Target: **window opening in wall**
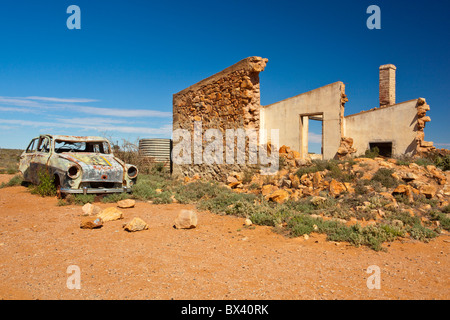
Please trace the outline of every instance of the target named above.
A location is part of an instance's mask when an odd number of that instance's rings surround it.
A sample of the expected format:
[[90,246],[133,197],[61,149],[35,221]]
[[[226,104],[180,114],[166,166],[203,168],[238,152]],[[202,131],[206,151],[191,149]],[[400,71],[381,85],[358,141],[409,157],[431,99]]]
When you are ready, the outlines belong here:
[[379,155],[382,156],[387,157],[391,157],[392,155],[392,142],[370,142],[369,145],[370,150],[372,151],[376,148],[378,148]]

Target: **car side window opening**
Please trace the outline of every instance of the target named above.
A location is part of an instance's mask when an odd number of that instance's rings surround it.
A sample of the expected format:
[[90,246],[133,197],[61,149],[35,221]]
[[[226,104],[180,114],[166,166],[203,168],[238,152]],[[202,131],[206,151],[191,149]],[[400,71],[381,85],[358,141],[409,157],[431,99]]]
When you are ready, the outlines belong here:
[[40,152],[48,153],[50,150],[50,142],[48,138],[46,137],[42,139],[41,139],[39,143],[38,150]]
[[37,142],[36,144],[37,139],[38,138],[34,139],[30,142],[30,143],[26,150],[26,153],[34,153],[36,150]]

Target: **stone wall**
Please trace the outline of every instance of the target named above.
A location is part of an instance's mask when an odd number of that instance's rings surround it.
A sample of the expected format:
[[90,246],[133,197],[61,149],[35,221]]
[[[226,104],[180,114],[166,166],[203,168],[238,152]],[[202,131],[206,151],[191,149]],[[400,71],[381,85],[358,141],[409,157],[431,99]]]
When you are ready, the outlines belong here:
[[[203,134],[208,129],[218,129],[222,134],[225,142],[225,129],[260,129],[260,96],[259,73],[264,69],[268,60],[260,57],[248,57],[216,74],[193,85],[173,95],[173,130],[185,129],[194,134],[194,123],[201,124],[201,129]],[[191,177],[196,175],[210,179],[224,180],[230,171],[242,171],[245,165],[235,164],[226,164],[224,155],[223,164],[206,164],[194,159],[194,144],[192,144],[191,164],[174,165],[174,174]],[[204,148],[207,142],[202,134]]]
[[417,149],[416,148],[417,154],[422,155],[427,153],[435,149],[433,142],[429,141],[424,141],[425,135],[424,130],[426,123],[431,121],[430,117],[425,114],[430,110],[430,106],[426,102],[425,98],[419,98],[416,105],[417,113],[417,126],[416,131],[417,131],[416,135]]

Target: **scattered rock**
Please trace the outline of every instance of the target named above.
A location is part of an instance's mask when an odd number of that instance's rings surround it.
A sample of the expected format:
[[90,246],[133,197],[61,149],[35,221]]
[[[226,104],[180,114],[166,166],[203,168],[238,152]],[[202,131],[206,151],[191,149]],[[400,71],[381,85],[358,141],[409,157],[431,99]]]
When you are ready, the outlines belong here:
[[265,197],[266,200],[273,201],[278,203],[282,203],[287,200],[289,199],[289,194],[286,190],[280,189],[276,191]]
[[322,180],[322,176],[321,176],[320,172],[315,172],[313,176],[313,177],[312,181],[313,185],[314,188],[318,188],[319,187]]
[[227,178],[227,182],[228,184],[232,184],[238,182],[238,179],[236,177],[232,176],[228,176]]
[[355,192],[354,185],[348,182],[344,182],[344,186],[345,186],[347,192],[351,194],[354,194]]
[[102,209],[99,207],[90,203],[86,203],[82,208],[83,216],[94,216],[101,212]]
[[247,226],[251,226],[252,225],[252,221],[248,218],[246,218],[244,222],[244,225]]
[[179,229],[188,229],[195,228],[197,225],[197,220],[198,220],[196,212],[191,210],[181,210],[174,223],[174,228]]
[[340,145],[337,151],[337,157],[340,159],[342,159],[351,154],[356,152],[356,150],[357,149],[353,148],[353,139],[349,137],[341,137],[341,140]]
[[121,200],[117,202],[118,207],[121,208],[131,208],[135,206],[135,200],[131,199],[124,199],[126,200]]
[[433,198],[436,194],[437,190],[436,187],[435,187],[431,185],[424,185],[419,188],[419,190],[420,194],[424,195],[427,199],[429,199]]
[[279,152],[281,154],[287,154],[291,151],[290,147],[284,145],[280,147]]
[[408,198],[409,202],[414,202],[413,194],[411,186],[407,185],[398,185],[393,191],[392,193],[393,195],[398,194],[405,194]]
[[279,189],[275,186],[273,185],[265,185],[261,188],[261,192],[263,196],[265,196],[269,195]]
[[99,228],[103,226],[103,222],[102,218],[89,216],[91,217],[86,217],[82,219],[80,226],[80,228],[85,229],[94,229]]
[[290,188],[291,188],[292,184],[292,181],[288,179],[284,179],[284,177],[282,180],[281,187]]
[[401,174],[401,178],[406,182],[407,182],[418,179],[418,176],[416,174],[409,172]]
[[316,206],[320,204],[321,203],[322,203],[327,199],[324,197],[319,196],[315,196],[311,198],[310,202],[314,204]]
[[126,231],[133,232],[145,230],[149,229],[148,228],[148,224],[140,218],[136,217],[135,217],[128,223],[123,226],[123,227]]
[[112,221],[116,220],[123,219],[123,214],[120,210],[115,207],[109,207],[100,212],[97,216],[98,217],[100,217],[103,221],[104,222]]
[[335,197],[339,195],[343,192],[346,191],[345,185],[343,183],[339,182],[334,179],[332,179],[331,183],[330,181],[329,190],[331,195]]

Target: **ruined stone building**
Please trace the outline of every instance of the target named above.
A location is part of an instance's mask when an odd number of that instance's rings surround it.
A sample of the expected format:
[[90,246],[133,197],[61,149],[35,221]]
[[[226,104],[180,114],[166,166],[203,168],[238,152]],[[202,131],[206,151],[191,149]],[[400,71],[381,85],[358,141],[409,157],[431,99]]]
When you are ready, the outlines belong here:
[[[393,64],[384,65],[379,68],[379,91],[380,105],[370,110],[350,115],[344,115],[345,104],[348,100],[345,91],[345,84],[339,81],[266,106],[260,105],[260,96],[259,73],[263,71],[268,60],[260,57],[249,57],[173,95],[173,130],[184,129],[194,132],[194,123],[201,123],[202,133],[209,128],[216,128],[223,132],[227,129],[254,129],[261,133],[258,138],[258,144],[274,143],[270,137],[270,129],[278,129],[278,147],[285,145],[298,152],[301,159],[309,158],[308,145],[308,127],[311,120],[322,121],[322,159],[340,158],[349,155],[358,155],[375,146],[379,148],[382,155],[395,156],[425,152],[434,148],[432,142],[424,141],[424,126],[431,119],[425,115],[429,108],[424,98],[419,98],[399,103],[395,101],[395,84],[396,68]],[[200,174],[209,176],[224,175],[230,171],[242,170],[242,166],[235,164],[223,164],[207,165],[192,161],[191,165],[178,166],[178,171],[184,175]]]

